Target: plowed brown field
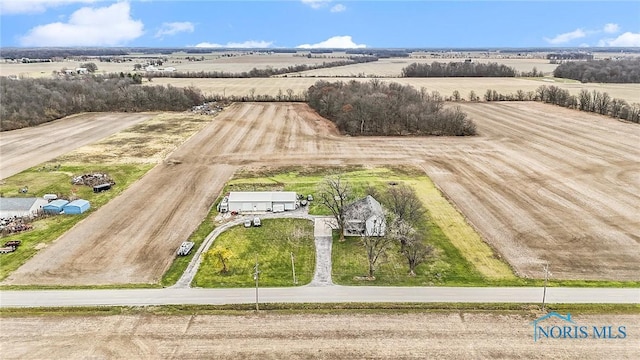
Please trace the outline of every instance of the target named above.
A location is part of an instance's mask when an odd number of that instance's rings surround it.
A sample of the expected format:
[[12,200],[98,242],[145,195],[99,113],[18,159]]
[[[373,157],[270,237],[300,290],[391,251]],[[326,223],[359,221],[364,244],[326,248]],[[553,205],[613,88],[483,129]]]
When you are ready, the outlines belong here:
[[573,315],[578,325],[592,326],[626,326],[627,337],[623,339],[573,338],[544,339],[534,342],[531,321],[537,316],[514,314],[454,313],[362,314],[317,315],[311,314],[282,315],[266,314],[239,316],[213,316],[209,315],[169,316],[135,315],[2,318],[2,328],[0,335],[3,359],[198,359],[206,358],[227,359],[519,359],[636,359],[640,357],[640,315]]
[[410,164],[421,167],[466,216],[488,242],[523,276],[542,277],[542,263],[550,261],[554,278],[640,280],[640,154],[636,145],[640,142],[640,126],[604,117],[537,103],[490,103],[466,104],[461,107],[477,122],[480,136],[470,138],[444,137],[355,138],[339,136],[331,124],[302,104],[243,103],[231,106],[171,155],[165,164],[161,164],[123,194],[96,212],[12,274],[5,282],[13,284],[107,284],[157,282],[172,260],[175,249],[197,226],[226,181],[238,166],[325,165],[356,164]]
[[0,179],[4,179],[28,168],[52,159],[82,146],[99,140],[126,128],[150,118],[152,114],[139,113],[135,114],[119,113],[88,113],[69,117],[62,121],[49,122],[36,127],[25,128],[6,132],[0,132]]

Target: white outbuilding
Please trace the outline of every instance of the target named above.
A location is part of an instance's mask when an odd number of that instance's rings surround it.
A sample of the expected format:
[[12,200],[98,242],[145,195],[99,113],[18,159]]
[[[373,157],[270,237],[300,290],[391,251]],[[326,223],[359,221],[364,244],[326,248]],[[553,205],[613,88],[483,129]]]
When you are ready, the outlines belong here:
[[241,213],[252,212],[265,212],[269,211],[278,212],[295,210],[297,206],[297,196],[296,192],[273,191],[259,191],[255,192],[230,192],[228,198],[228,211]]

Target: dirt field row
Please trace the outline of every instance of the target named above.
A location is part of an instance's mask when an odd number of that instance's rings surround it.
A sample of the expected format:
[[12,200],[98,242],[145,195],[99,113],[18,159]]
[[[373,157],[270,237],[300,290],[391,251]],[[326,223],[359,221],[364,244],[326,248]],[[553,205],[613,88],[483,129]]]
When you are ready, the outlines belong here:
[[60,121],[51,122],[35,127],[27,128],[6,132],[0,132],[0,179],[4,179],[21,171],[49,160],[83,146],[92,143],[150,118],[153,114],[138,113],[134,114],[113,114],[92,113],[72,116]]
[[457,313],[415,313],[391,315],[344,314],[340,315],[277,315],[215,316],[205,315],[183,316],[123,315],[112,316],[3,318],[0,340],[3,359],[179,359],[206,358],[245,359],[421,359],[428,358],[463,359],[576,359],[640,359],[640,315],[574,315],[573,319],[578,325],[593,326],[626,326],[628,336],[623,339],[544,339],[534,342],[532,321],[535,316],[476,313]]

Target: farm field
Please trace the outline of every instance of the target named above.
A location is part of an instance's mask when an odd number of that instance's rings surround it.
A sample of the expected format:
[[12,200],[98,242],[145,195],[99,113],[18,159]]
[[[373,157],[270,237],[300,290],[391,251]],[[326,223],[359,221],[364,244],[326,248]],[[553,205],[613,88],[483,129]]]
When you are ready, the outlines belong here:
[[198,225],[228,179],[240,167],[262,166],[275,167],[308,164],[316,166],[406,164],[420,167],[461,211],[482,236],[521,276],[539,278],[543,276],[542,264],[548,261],[555,279],[640,280],[640,223],[637,218],[640,195],[639,155],[640,129],[637,125],[544,104],[519,102],[463,104],[462,108],[476,121],[480,136],[469,138],[439,137],[417,138],[413,137],[365,138],[339,136],[333,125],[303,104],[271,103],[241,103],[232,105],[139,181],[33,258],[9,277],[4,284],[56,284],[69,285],[94,284],[157,283],[171,262],[175,249]]
[[[295,73],[304,76],[324,77],[337,76],[356,77],[362,74],[367,77],[371,76],[384,77],[401,77],[402,69],[413,63],[426,63],[430,64],[434,62],[444,63],[453,62],[462,62],[465,58],[454,59],[442,58],[415,58],[395,58],[381,59],[375,62],[350,65],[335,68],[317,69]],[[521,72],[530,72],[535,67],[546,75],[551,75],[558,65],[550,64],[548,60],[544,59],[509,59],[485,58],[477,59],[475,58],[471,61],[479,63],[486,63],[490,62],[507,65]]]
[[[147,58],[168,58],[160,68],[173,67],[178,71],[222,71],[235,73],[249,71],[254,68],[263,69],[270,67],[275,69],[302,64],[312,65],[335,61],[343,60],[349,55],[339,52],[330,55],[326,58],[308,58],[304,56],[295,56],[291,53],[259,54],[246,54],[234,52],[199,54],[176,53],[169,55],[155,54],[141,55],[137,56],[133,55],[127,57],[132,61],[116,62],[101,62],[93,60],[83,61],[64,61],[45,63],[0,63],[0,76],[7,76],[12,75],[30,77],[51,77],[53,71],[60,71],[64,68],[75,69],[85,62],[94,62],[98,67],[97,74],[109,73],[132,72],[136,63],[144,64]],[[189,61],[184,57],[205,58],[201,61]],[[223,56],[223,54],[234,54],[234,56]]]
[[151,118],[154,114],[142,113],[133,114],[127,113],[88,113],[68,117],[61,121],[46,123],[36,127],[27,128],[6,132],[0,132],[0,152],[1,156],[0,179],[4,179],[19,172],[67,153],[75,149],[99,140],[133,125]]
[[[504,94],[515,93],[519,90],[527,91],[534,91],[542,85],[554,85],[567,90],[573,95],[578,95],[581,90],[607,92],[611,97],[623,99],[630,103],[640,103],[640,84],[608,84],[582,83],[551,78],[406,78],[381,78],[380,81],[387,82],[394,82],[415,87],[417,89],[425,88],[429,91],[437,91],[443,96],[450,96],[456,89],[465,100],[472,89],[480,99],[489,88]],[[218,79],[154,78],[151,83],[181,87],[193,86],[199,88],[205,95],[248,96],[251,89],[255,89],[255,95],[267,95],[276,96],[280,90],[286,96],[286,90],[291,89],[296,94],[301,94],[320,79],[331,82],[338,81],[368,81],[372,79],[355,77],[335,78],[289,77],[273,77],[275,78]],[[369,63],[363,65],[376,64]]]
[[3,317],[1,334],[3,359],[23,359],[56,358],[75,359],[98,358],[223,358],[228,359],[271,358],[304,359],[312,358],[331,359],[352,359],[356,358],[379,359],[449,358],[601,359],[605,353],[609,358],[624,359],[637,359],[640,355],[640,346],[637,335],[640,330],[640,314],[590,315],[572,314],[579,325],[585,324],[594,325],[617,324],[626,325],[627,338],[621,339],[544,339],[534,342],[531,322],[538,315],[521,313],[490,313],[461,311],[446,312],[372,313],[300,314],[186,315],[157,315],[141,314],[119,315]]

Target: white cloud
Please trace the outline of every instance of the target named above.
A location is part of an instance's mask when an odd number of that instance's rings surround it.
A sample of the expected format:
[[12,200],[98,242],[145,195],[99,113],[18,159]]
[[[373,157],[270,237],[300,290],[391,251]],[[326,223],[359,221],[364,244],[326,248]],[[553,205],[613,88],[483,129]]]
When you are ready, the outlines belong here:
[[32,14],[45,12],[47,8],[61,6],[76,3],[93,3],[100,0],[2,0],[0,3],[0,14],[4,15],[21,14]]
[[130,6],[127,2],[119,2],[107,7],[97,8],[84,7],[74,12],[67,23],[59,22],[42,25],[33,28],[19,40],[22,46],[114,46],[124,44],[139,37],[143,34],[143,25],[142,21],[131,19]]
[[314,9],[319,9],[326,6],[332,0],[301,0],[302,3],[309,6]]
[[303,44],[296,47],[299,48],[308,49],[327,48],[345,49],[348,48],[366,48],[366,44],[358,44],[354,43],[351,36],[335,36],[319,43],[313,44]]
[[239,43],[233,42],[229,42],[226,44],[221,44],[205,42],[200,43],[194,46],[200,48],[267,48],[271,46],[274,42],[248,40],[244,42]]
[[192,33],[194,30],[194,24],[190,22],[174,22],[170,23],[163,23],[161,28],[160,28],[154,37],[159,38],[168,35],[174,35],[181,32],[185,32]]
[[640,47],[640,33],[625,32],[614,39],[604,39],[599,42],[598,46],[621,47]]
[[342,12],[346,10],[347,9],[346,6],[345,6],[341,4],[337,4],[331,8],[330,11],[335,13],[340,12]]
[[603,31],[606,33],[613,34],[618,33],[620,30],[620,28],[618,24],[612,23],[608,23],[603,27]]
[[573,31],[561,34],[558,35],[553,38],[549,39],[550,38],[544,38],[547,42],[554,45],[567,43],[575,39],[582,38],[586,36],[587,34],[581,29],[577,29]]

